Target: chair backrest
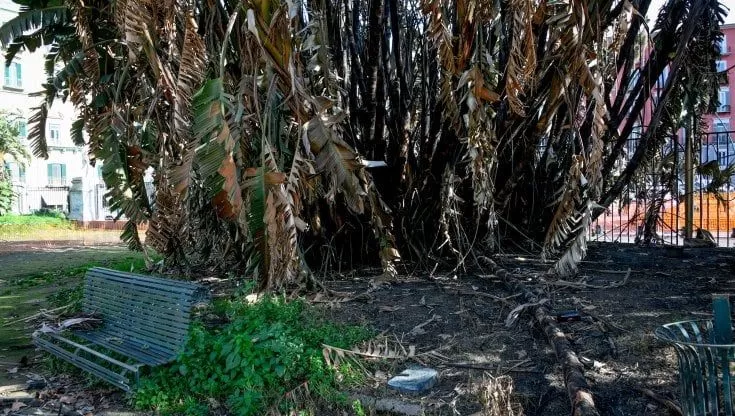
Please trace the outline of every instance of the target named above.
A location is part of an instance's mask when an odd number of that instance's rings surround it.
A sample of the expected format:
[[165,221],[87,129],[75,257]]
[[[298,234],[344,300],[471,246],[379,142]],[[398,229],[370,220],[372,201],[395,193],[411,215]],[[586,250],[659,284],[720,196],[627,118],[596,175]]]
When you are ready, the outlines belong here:
[[101,315],[104,323],[104,330],[110,333],[123,334],[127,337],[157,350],[174,355],[186,340],[190,319],[190,313],[193,305],[208,298],[208,291],[204,287],[194,283],[153,277],[101,268],[91,268],[86,275],[83,303],[83,310],[88,313],[95,313]]

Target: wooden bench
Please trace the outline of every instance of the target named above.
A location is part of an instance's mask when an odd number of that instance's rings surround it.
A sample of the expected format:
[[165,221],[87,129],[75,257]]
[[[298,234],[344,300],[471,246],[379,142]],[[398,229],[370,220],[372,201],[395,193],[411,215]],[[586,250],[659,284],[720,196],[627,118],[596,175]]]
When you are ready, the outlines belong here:
[[[91,330],[72,330],[72,339],[57,333],[35,333],[33,339],[37,346],[118,387],[130,391],[138,381],[141,367],[161,365],[173,361],[186,340],[190,321],[190,313],[194,304],[208,300],[208,291],[203,287],[193,283],[152,277],[100,268],[93,268],[87,272],[84,286],[83,309],[84,313],[100,315],[103,325]],[[117,358],[110,357],[110,351],[118,354]]]

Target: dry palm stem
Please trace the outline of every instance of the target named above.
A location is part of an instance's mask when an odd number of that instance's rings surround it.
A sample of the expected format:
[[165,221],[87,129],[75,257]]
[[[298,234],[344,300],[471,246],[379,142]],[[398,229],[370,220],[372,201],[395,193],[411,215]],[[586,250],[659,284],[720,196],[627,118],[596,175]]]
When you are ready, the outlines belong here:
[[550,316],[549,310],[545,303],[540,303],[538,296],[525,286],[516,275],[500,267],[493,261],[485,257],[479,257],[485,264],[492,268],[493,272],[515,291],[519,290],[523,292],[528,302],[537,304],[534,308],[533,317],[541,326],[549,342],[552,346],[563,369],[565,385],[572,409],[571,416],[600,416],[595,406],[593,396],[589,385],[584,377],[584,368],[570,344],[564,332],[557,326],[554,318]]

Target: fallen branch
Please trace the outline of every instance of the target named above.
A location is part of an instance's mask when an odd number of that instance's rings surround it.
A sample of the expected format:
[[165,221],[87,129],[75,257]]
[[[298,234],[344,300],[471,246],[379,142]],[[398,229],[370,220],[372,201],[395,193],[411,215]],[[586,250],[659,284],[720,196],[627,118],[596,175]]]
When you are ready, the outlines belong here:
[[74,305],[71,303],[66,305],[56,308],[49,310],[43,309],[39,312],[32,315],[3,323],[2,327],[7,327],[19,323],[24,323],[32,321],[40,317],[48,317],[51,313],[55,312],[59,312],[69,308]]
[[410,331],[409,330],[409,334],[415,335],[419,335],[425,333],[424,327],[430,323],[441,318],[439,315],[434,314],[432,317],[422,323],[417,325]]
[[621,281],[612,283],[608,285],[596,285],[590,284],[583,282],[575,282],[560,280],[556,280],[550,281],[544,280],[543,283],[547,285],[560,286],[565,287],[578,288],[601,289],[608,289],[621,287],[625,285],[628,281],[631,274],[631,269],[629,268],[626,273],[625,278]]
[[514,298],[521,295],[521,294],[512,295],[507,297],[501,297],[493,295],[488,293],[476,291],[468,290],[454,290],[455,293],[459,295],[466,295],[484,297],[492,299],[500,302],[510,306],[514,304],[507,299]]
[[350,398],[353,401],[357,400],[365,407],[381,412],[384,412],[409,416],[417,416],[425,414],[425,409],[422,405],[408,402],[399,399],[389,398],[379,398],[363,395],[351,395]]
[[670,400],[662,397],[649,389],[641,388],[636,387],[635,390],[641,393],[645,396],[651,399],[664,406],[677,416],[683,416],[683,413],[681,409],[677,404]]
[[627,275],[631,273],[631,269],[625,270],[613,270],[591,269],[586,269],[585,267],[584,271],[585,273],[589,273],[610,274],[618,274]]
[[458,368],[470,369],[488,371],[496,371],[499,376],[512,372],[519,373],[542,373],[541,371],[534,369],[522,369],[517,367],[531,363],[530,359],[519,362],[510,368],[504,369],[498,366],[494,366],[480,363],[464,363],[460,362],[450,363],[444,363],[440,365],[444,366]]
[[490,267],[504,282],[513,292],[522,291],[528,303],[536,303],[533,315],[536,321],[542,328],[554,350],[563,370],[565,384],[572,409],[571,416],[600,416],[595,406],[593,396],[589,385],[584,377],[584,367],[571,347],[567,337],[556,324],[556,320],[552,317],[546,304],[535,294],[523,284],[521,279],[510,272],[501,268],[494,262],[486,257],[480,257],[486,265]]

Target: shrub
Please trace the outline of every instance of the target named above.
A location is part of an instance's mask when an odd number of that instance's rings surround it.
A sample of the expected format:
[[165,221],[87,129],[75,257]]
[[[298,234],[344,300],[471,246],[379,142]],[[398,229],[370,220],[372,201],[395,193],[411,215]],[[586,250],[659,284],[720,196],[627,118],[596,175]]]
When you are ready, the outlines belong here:
[[[302,406],[294,398],[304,391],[310,391],[311,395],[327,402],[349,405],[338,391],[337,372],[325,364],[322,352],[322,343],[347,348],[368,338],[372,334],[364,328],[339,325],[325,321],[314,309],[300,301],[287,302],[282,297],[266,297],[253,304],[231,301],[219,306],[229,319],[229,323],[220,329],[207,328],[200,323],[193,325],[187,345],[174,364],[155,372],[143,380],[135,398],[136,406],[141,409],[151,409],[158,412],[195,415],[209,413],[213,404],[223,403],[230,414],[245,415],[264,414],[267,409],[287,410]],[[342,383],[359,381],[359,372],[345,364],[339,370]]]

